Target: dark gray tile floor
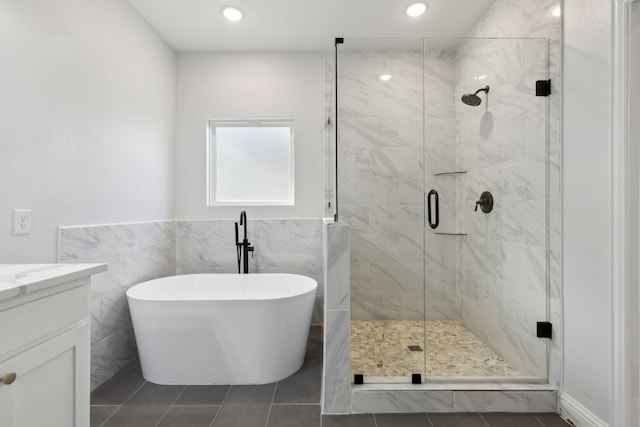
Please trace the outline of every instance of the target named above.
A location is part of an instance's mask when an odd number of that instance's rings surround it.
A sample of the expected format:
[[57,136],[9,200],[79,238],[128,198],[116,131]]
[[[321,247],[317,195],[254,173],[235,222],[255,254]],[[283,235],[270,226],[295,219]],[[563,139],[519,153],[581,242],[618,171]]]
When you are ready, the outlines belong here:
[[312,326],[304,366],[293,375],[276,383],[252,386],[167,386],[154,384],[144,380],[138,363],[131,364],[91,393],[91,427],[286,427],[508,427],[559,427],[568,425],[556,414],[378,414],[340,416],[320,416],[320,397],[322,358],[321,330]]

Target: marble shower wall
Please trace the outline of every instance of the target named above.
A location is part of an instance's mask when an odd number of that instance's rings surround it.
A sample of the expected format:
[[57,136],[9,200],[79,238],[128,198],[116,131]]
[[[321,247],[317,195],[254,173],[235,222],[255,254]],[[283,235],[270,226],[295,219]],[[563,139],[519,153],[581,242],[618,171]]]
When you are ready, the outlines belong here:
[[91,320],[91,388],[93,390],[137,357],[137,353],[125,291],[133,285],[144,281],[175,274],[175,223],[171,221],[95,226],[59,227],[59,250],[58,261],[64,263],[108,263],[108,271],[93,276],[91,284],[90,310]]
[[[424,59],[420,43],[420,49],[374,50],[345,50],[339,53],[338,63],[339,117],[339,183],[340,219],[350,224],[351,233],[351,319],[425,319],[424,256],[424,161],[439,160],[453,164],[453,107],[450,96],[453,90],[453,55],[445,52],[430,52]],[[455,307],[455,256],[448,258],[438,255],[454,249],[449,243],[434,239],[427,247],[427,270],[437,298],[429,302],[428,318],[452,317]],[[426,151],[423,147],[424,108],[423,103],[425,85],[428,94],[443,105],[427,112],[427,119],[432,127],[428,136],[432,143]],[[443,205],[453,207],[455,196],[443,199]],[[392,78],[384,82],[378,77],[383,74],[390,74]],[[446,185],[432,181],[434,187]]]
[[[259,273],[292,273],[306,275],[316,280],[319,285],[317,291],[312,323],[317,324],[322,323],[324,273],[323,272],[323,219],[251,219],[249,216],[247,232],[249,241],[255,248],[253,255],[249,260],[249,271]],[[176,239],[176,274],[205,273],[237,273],[238,267],[236,258],[234,220],[178,220],[177,224]],[[244,232],[241,227],[240,240]]]
[[[459,239],[459,267],[457,276],[458,308],[464,325],[503,356],[525,376],[545,378],[547,374],[546,358],[546,341],[536,337],[536,322],[547,319],[546,219],[547,191],[547,125],[548,98],[535,96],[535,81],[548,78],[548,41],[543,39],[468,39],[456,49],[456,94],[471,93],[486,85],[490,86],[488,97],[481,94],[483,101],[480,106],[474,107],[456,102],[456,167],[468,173],[458,176],[458,227],[468,235]],[[487,214],[474,210],[475,202],[483,191],[490,191],[494,198],[494,210]]]
[[[107,263],[109,271],[93,276],[91,288],[91,388],[96,388],[138,356],[125,291],[137,283],[161,277],[192,273],[237,273],[235,250],[234,220],[190,221],[180,220],[129,224],[71,227],[59,227],[59,263]],[[323,323],[323,219],[295,220],[253,220],[248,221],[248,238],[256,249],[250,263],[250,272],[280,272],[304,274],[317,280],[319,284],[312,323]]]

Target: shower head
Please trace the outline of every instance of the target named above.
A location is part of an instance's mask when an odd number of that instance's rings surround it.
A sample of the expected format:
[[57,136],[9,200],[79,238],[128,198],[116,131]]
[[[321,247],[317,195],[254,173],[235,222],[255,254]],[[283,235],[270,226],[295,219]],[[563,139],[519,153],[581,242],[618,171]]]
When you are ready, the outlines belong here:
[[488,85],[487,86],[476,91],[475,93],[471,94],[464,94],[461,99],[464,104],[472,106],[477,106],[481,104],[481,99],[477,94],[482,91],[486,93],[488,93],[490,89]]
[[464,94],[461,99],[464,104],[471,106],[477,106],[481,104],[481,98],[475,94]]

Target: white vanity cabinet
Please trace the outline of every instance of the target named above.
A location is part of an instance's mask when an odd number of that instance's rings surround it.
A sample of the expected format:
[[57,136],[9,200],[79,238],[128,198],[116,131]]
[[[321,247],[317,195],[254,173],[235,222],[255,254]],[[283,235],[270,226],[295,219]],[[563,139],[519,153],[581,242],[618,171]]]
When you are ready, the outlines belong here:
[[41,270],[34,276],[18,276],[15,287],[9,292],[10,287],[0,284],[0,425],[4,427],[85,427],[89,426],[90,367],[89,304],[90,275],[107,269],[104,265],[79,265],[74,268],[63,270],[67,274],[55,275],[54,271],[62,268],[51,266],[51,274],[43,278],[42,273],[46,268],[39,264]]

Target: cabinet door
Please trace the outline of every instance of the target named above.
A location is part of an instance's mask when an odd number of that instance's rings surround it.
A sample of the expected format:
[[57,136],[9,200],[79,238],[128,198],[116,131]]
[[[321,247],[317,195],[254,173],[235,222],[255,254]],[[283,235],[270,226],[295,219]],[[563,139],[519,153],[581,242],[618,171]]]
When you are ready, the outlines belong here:
[[53,427],[84,427],[89,425],[89,362],[88,325],[84,324],[75,328],[0,363],[0,375],[14,371],[17,375],[16,381],[9,385],[0,384],[0,425],[10,427],[48,426]]

